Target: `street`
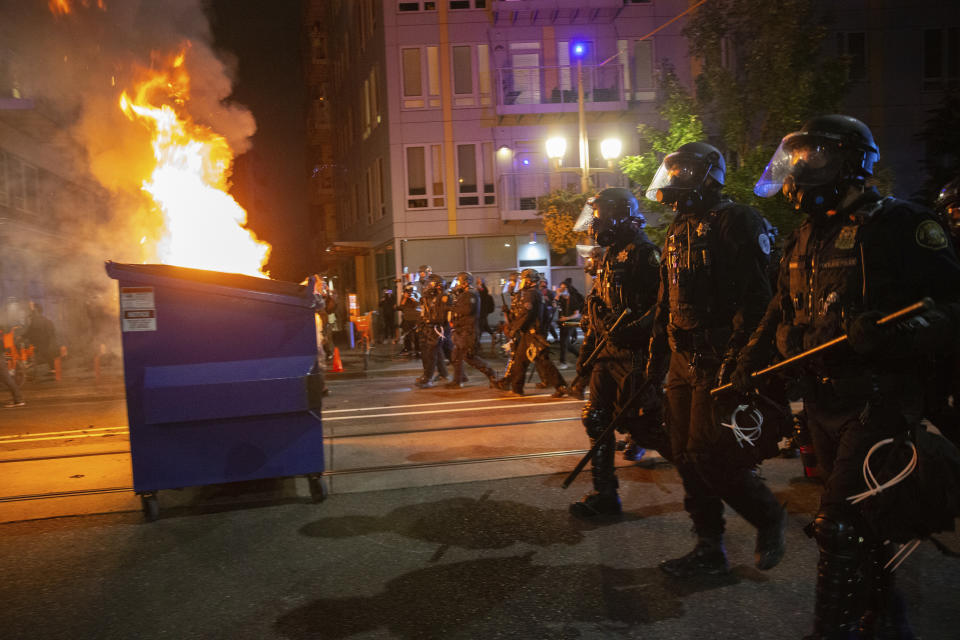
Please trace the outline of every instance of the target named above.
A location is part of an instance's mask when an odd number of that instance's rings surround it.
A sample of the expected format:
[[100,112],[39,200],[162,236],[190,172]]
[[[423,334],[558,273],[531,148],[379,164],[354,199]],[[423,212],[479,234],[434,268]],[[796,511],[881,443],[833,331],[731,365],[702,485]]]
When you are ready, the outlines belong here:
[[[299,480],[282,480],[160,492],[161,519],[145,524],[131,486],[122,391],[117,376],[96,386],[79,380],[51,389],[25,389],[29,406],[2,414],[0,513],[8,523],[0,525],[0,624],[5,638],[686,638],[798,638],[809,630],[817,552],[802,530],[817,507],[819,483],[804,478],[799,459],[772,459],[761,472],[790,513],[787,557],[769,573],[753,569],[754,530],[728,510],[726,543],[732,569],[731,575],[686,581],[671,580],[655,567],[661,559],[684,554],[694,544],[676,471],[656,458],[640,464],[619,461],[624,517],[586,524],[569,518],[566,505],[590,488],[586,472],[565,492],[559,485],[586,447],[575,399],[552,399],[529,384],[526,398],[505,398],[471,370],[469,387],[459,390],[412,388],[411,362],[374,357],[366,377],[331,378],[323,414],[330,496],[314,504]],[[925,543],[897,571],[918,636],[928,639],[960,638],[960,570]],[[345,358],[346,374],[359,373],[360,361]],[[960,548],[957,534],[939,536],[954,549]]]

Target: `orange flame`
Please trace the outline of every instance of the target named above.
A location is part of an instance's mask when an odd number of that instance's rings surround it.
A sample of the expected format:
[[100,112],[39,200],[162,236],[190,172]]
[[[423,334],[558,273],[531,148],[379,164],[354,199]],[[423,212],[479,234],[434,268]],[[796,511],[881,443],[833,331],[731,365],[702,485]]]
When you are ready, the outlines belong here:
[[[55,15],[65,15],[72,12],[71,0],[48,0],[48,6],[51,12]],[[106,10],[105,4],[104,0],[96,0],[96,7],[101,10]],[[89,8],[91,5],[91,0],[81,0],[81,5],[85,8]]]
[[[149,178],[143,181],[142,187],[158,206],[164,217],[164,231],[157,243],[157,257],[161,263],[188,267],[238,273],[264,277],[260,272],[269,255],[270,245],[259,241],[245,227],[247,212],[227,193],[234,154],[224,137],[176,111],[189,101],[189,77],[184,66],[184,53],[180,52],[165,71],[152,71],[150,76],[138,85],[131,99],[124,90],[120,98],[120,107],[130,120],[138,120],[150,129],[156,165]],[[153,105],[150,98],[161,94],[170,104]]]

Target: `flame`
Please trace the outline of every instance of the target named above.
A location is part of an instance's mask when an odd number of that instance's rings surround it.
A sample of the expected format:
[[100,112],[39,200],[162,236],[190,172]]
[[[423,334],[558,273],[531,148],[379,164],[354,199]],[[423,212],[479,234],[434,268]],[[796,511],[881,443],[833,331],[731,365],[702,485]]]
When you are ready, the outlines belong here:
[[[124,90],[119,101],[120,109],[132,120],[141,122],[150,129],[156,165],[149,178],[143,181],[142,189],[149,194],[162,213],[164,220],[163,236],[157,241],[157,257],[161,263],[196,268],[232,272],[264,277],[260,272],[269,255],[270,245],[259,241],[245,227],[247,212],[227,193],[234,155],[225,138],[207,127],[194,123],[186,114],[177,113],[189,102],[189,76],[184,65],[185,51],[174,56],[166,70],[151,70],[147,78],[137,85],[132,98]],[[155,105],[150,102],[154,96],[163,96],[168,103]]]
[[[70,14],[72,10],[71,0],[48,0],[48,6],[51,13],[57,16]],[[104,0],[96,0],[96,7],[101,10],[106,10],[106,8]],[[81,5],[85,8],[89,8],[91,5],[91,0],[81,0]]]

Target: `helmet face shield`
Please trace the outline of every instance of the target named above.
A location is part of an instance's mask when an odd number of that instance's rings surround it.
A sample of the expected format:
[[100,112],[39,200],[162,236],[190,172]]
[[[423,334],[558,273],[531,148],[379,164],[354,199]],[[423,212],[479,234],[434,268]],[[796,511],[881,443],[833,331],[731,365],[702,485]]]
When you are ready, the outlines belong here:
[[594,204],[595,198],[589,198],[586,202],[572,229],[575,232],[586,233],[592,230],[594,219]]
[[671,191],[699,189],[703,184],[710,166],[699,154],[679,151],[666,156],[650,184],[645,194],[648,199],[660,202],[665,202],[664,195]]
[[774,153],[764,172],[754,187],[754,193],[761,197],[770,197],[784,190],[784,183],[790,189],[814,187],[834,183],[843,172],[844,154],[838,141],[805,133],[793,133],[785,137]]

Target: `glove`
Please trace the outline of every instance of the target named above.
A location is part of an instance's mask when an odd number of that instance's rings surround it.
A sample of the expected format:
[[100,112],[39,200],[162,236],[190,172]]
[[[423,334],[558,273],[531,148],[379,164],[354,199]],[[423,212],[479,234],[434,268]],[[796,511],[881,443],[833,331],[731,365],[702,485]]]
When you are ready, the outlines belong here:
[[803,343],[803,337],[807,327],[806,325],[782,324],[778,326],[776,334],[776,343],[778,350],[783,357],[788,358],[798,354],[804,350]]
[[725,356],[717,372],[715,387],[719,387],[724,385],[731,381],[732,374],[737,367],[737,359],[731,355]]
[[884,315],[879,311],[868,311],[854,318],[848,328],[847,334],[848,342],[852,349],[860,355],[866,356],[874,353],[888,341],[890,334],[889,328],[876,324]]
[[742,363],[738,363],[731,373],[729,381],[735,390],[743,394],[748,394],[753,392],[756,387],[755,381],[752,377],[752,372]]

